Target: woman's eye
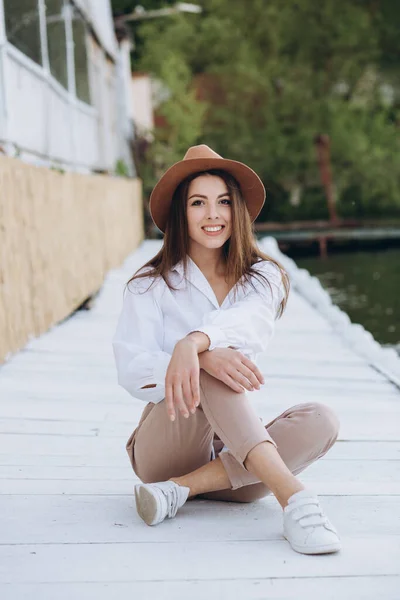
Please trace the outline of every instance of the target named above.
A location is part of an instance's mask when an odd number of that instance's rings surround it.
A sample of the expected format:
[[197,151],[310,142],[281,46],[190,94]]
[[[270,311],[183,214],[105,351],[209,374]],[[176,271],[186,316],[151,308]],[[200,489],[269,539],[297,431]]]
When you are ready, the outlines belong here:
[[[231,204],[231,200],[227,199],[222,199],[221,202],[229,202],[227,203]],[[192,206],[199,202],[203,202],[201,200],[197,200],[193,202],[192,205]]]

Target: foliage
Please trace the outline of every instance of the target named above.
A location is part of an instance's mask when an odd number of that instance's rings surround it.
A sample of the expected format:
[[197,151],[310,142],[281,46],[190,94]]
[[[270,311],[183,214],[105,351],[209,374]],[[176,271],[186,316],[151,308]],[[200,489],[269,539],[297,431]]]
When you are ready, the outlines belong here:
[[159,117],[165,118],[165,126],[154,129],[154,141],[148,147],[145,155],[138,166],[139,173],[144,182],[144,190],[148,195],[159,178],[170,165],[180,160],[190,146],[196,143],[201,134],[201,127],[205,108],[205,104],[196,100],[194,91],[191,87],[191,75],[186,64],[179,55],[169,54],[165,58],[160,70],[160,78],[166,86],[170,93],[168,99],[163,102],[158,112]]
[[[148,158],[153,166],[149,187],[166,167],[183,157],[187,147],[195,143],[207,143],[220,154],[247,163],[261,176],[269,193],[261,218],[293,219],[327,216],[323,191],[321,187],[314,140],[317,134],[328,134],[331,140],[332,169],[340,214],[344,216],[400,215],[399,61],[400,57],[397,32],[400,25],[400,8],[389,0],[284,0],[248,0],[241,2],[226,0],[200,0],[204,12],[199,15],[180,15],[135,23],[135,41],[139,40],[137,62],[138,69],[147,71],[166,85],[172,95],[159,109],[169,126],[156,131],[156,139]],[[148,0],[141,3],[147,10],[174,3]],[[113,2],[131,10],[135,3]],[[300,190],[299,206],[290,200]]]
[[117,176],[128,177],[129,177],[129,170],[128,166],[124,160],[119,158],[116,162],[115,169],[115,173]]

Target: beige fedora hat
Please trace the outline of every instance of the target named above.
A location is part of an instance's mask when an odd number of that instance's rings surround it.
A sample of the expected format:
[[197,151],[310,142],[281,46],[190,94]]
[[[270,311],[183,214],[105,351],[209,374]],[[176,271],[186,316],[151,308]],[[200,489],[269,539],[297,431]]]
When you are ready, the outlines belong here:
[[257,217],[265,201],[266,192],[262,181],[252,169],[243,163],[223,158],[206,145],[202,144],[189,148],[182,160],[177,162],[167,170],[154,187],[150,197],[149,206],[150,214],[156,226],[163,232],[165,231],[173,195],[178,185],[183,179],[191,174],[211,169],[223,169],[235,177],[239,184],[251,218],[252,223]]

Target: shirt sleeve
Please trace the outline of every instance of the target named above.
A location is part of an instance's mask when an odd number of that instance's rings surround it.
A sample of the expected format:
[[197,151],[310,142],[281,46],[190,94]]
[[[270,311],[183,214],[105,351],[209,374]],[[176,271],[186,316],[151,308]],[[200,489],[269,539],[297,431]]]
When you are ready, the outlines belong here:
[[208,349],[212,350],[217,347],[227,347],[231,346],[243,352],[247,357],[252,358],[257,354],[266,351],[275,331],[275,322],[279,306],[284,296],[284,288],[280,271],[271,261],[263,261],[263,265],[255,267],[268,279],[271,285],[271,290],[268,284],[256,277],[251,280],[255,289],[249,284],[250,290],[244,297],[227,309],[211,311],[203,316],[200,326],[193,330],[204,333],[210,338],[210,345]]
[[[159,287],[157,283],[147,290],[151,282],[149,278],[135,280],[128,285],[124,293],[123,304],[112,343],[119,384],[133,396],[146,402],[159,403],[165,398],[165,378],[171,357],[169,353],[162,351],[163,327],[162,315],[158,300],[158,294]],[[141,389],[148,384],[156,384],[156,387]]]

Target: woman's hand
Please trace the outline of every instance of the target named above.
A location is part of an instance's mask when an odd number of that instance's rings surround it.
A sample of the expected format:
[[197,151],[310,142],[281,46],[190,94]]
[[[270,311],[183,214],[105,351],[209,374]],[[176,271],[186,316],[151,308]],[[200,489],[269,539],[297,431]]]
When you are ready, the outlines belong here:
[[191,339],[187,337],[176,343],[166,374],[165,385],[165,398],[168,415],[173,422],[175,419],[175,405],[181,412],[187,419],[190,415],[188,410],[194,414],[200,402],[199,377],[200,373],[200,369],[198,353],[196,343]]
[[256,365],[241,352],[232,348],[214,348],[213,350],[202,352],[199,357],[200,361],[200,367],[216,378],[223,382],[236,392],[243,392],[245,388],[251,391],[255,388],[260,390],[260,384],[264,384],[264,379],[262,374]]

